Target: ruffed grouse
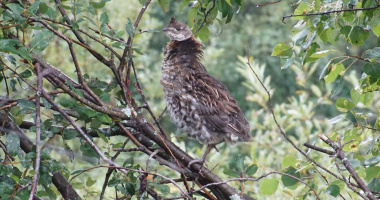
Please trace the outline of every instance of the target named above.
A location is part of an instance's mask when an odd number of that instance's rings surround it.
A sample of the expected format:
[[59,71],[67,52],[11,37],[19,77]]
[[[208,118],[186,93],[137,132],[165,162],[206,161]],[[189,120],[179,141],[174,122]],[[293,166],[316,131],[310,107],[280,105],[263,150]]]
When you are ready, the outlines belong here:
[[195,38],[190,28],[185,24],[178,21],[173,17],[168,25],[163,29],[166,33],[170,40],[165,49],[162,70],[161,84],[164,91],[166,104],[172,121],[189,136],[196,139],[201,143],[209,144],[201,159],[194,160],[188,164],[188,168],[194,163],[204,163],[207,155],[214,146],[224,141],[228,143],[233,143],[243,141],[248,141],[250,137],[250,128],[248,123],[237,103],[228,90],[221,82],[209,74],[204,66],[200,61],[203,57],[202,43]]

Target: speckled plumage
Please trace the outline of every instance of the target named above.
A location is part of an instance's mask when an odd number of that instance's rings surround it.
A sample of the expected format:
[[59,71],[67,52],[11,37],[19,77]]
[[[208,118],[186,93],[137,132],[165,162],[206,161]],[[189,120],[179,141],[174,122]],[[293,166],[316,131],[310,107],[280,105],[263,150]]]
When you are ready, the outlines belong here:
[[203,54],[202,45],[193,35],[190,29],[187,25],[172,18],[168,26],[164,29],[171,41],[167,45],[165,49],[165,56],[162,67],[162,71],[161,84],[163,87],[168,111],[173,122],[189,136],[196,139],[201,143],[205,143],[210,145],[214,145],[225,141],[229,143],[233,143],[241,141],[248,141],[250,137],[249,125],[237,103],[228,90],[221,82],[209,74],[201,62]]

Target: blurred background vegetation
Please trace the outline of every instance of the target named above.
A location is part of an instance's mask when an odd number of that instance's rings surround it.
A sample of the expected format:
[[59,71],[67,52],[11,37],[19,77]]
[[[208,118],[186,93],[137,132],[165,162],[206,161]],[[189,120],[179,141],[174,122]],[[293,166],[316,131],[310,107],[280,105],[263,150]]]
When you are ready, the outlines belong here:
[[[317,134],[328,134],[354,123],[355,117],[348,115],[347,119],[337,123],[332,119],[340,114],[334,102],[337,97],[349,97],[349,90],[344,89],[355,87],[361,74],[353,70],[347,71],[341,91],[332,95],[333,83],[327,85],[320,78],[321,72],[332,56],[327,56],[315,62],[302,65],[300,60],[296,60],[288,69],[281,69],[280,59],[271,56],[274,46],[281,42],[291,44],[296,20],[287,19],[285,25],[282,21],[282,16],[293,14],[297,1],[284,1],[273,5],[257,6],[268,1],[256,0],[246,0],[243,8],[235,7],[232,21],[227,24],[216,21],[208,26],[210,33],[209,39],[204,42],[204,64],[209,72],[224,83],[238,102],[250,122],[253,136],[251,141],[233,146],[222,144],[218,146],[219,152],[213,150],[207,158],[210,169],[224,179],[231,178],[237,172],[253,164],[258,164],[258,175],[274,170],[281,171],[285,160],[294,160],[303,177],[321,173],[322,176],[313,179],[315,187],[322,191],[319,196],[323,199],[333,198],[324,192],[328,187],[324,179],[325,172],[320,171],[302,157],[279,133],[268,108],[268,97],[247,64],[247,45],[248,43],[252,66],[271,93],[275,113],[288,136],[293,139],[298,147],[305,150],[302,146],[305,141],[323,146]],[[180,1],[170,1],[169,11],[164,14],[157,1],[153,1],[142,18],[138,28],[144,31],[135,37],[134,44],[136,49],[134,61],[144,92],[156,116],[160,115],[165,107],[162,89],[159,82],[163,57],[163,48],[169,40],[162,30],[173,15],[181,21],[187,22],[187,14],[191,8],[186,6],[180,11]],[[109,24],[126,39],[128,36],[124,28],[128,18],[135,20],[142,6],[138,0],[131,1],[111,0],[101,12],[108,12]],[[55,37],[47,50],[43,51],[41,56],[51,64],[72,77],[76,77],[71,57],[62,55],[68,54],[67,45]],[[84,73],[88,74],[92,81],[97,79],[111,83],[113,74],[86,51],[76,46],[77,54]],[[185,138],[170,120],[168,115],[164,114],[161,123],[171,140],[193,156],[200,157],[204,147],[194,140]],[[298,199],[305,187],[287,188],[280,184],[279,189],[284,192],[277,192],[271,196],[259,196],[260,183],[247,181],[244,191],[260,199]],[[325,42],[320,49],[346,49],[347,53],[354,55],[362,51],[379,45],[376,37],[370,34],[369,42],[359,48],[352,48],[341,38],[333,44]],[[76,186],[83,189],[80,193],[90,199],[97,196],[103,180],[98,180],[94,186],[88,187],[83,184],[82,177]],[[70,162],[68,157],[60,155],[56,152],[56,158],[66,164],[69,171],[93,166],[79,159]],[[314,159],[328,167],[334,164],[330,157],[313,152],[309,152]],[[119,157],[118,159],[133,159],[132,165],[145,163],[147,156],[137,153],[130,157]],[[89,178],[104,177],[105,169],[98,169],[80,176]],[[153,162],[151,166],[163,174],[175,174]],[[89,20],[79,23],[81,28],[92,26]],[[69,144],[74,151],[80,147],[76,144],[80,140]],[[376,106],[361,109],[376,113]],[[120,142],[118,138],[112,138],[110,147]],[[110,55],[110,52],[98,46],[103,55]],[[376,94],[372,104],[377,104],[380,95]],[[76,1],[62,1],[65,5],[69,6]],[[350,196],[352,192],[341,192],[344,197]],[[94,139],[98,145],[102,146],[102,140]],[[376,118],[369,116],[368,120],[373,122]],[[174,194],[178,190],[172,186],[171,190]],[[88,12],[87,7],[82,7],[84,13]],[[19,91],[20,96],[29,91]],[[5,91],[4,85],[0,85],[0,90]],[[93,44],[93,40],[87,39],[89,44]],[[57,139],[56,146],[62,146]],[[230,183],[237,186],[241,183]],[[363,171],[363,166],[357,169]],[[19,69],[25,69],[24,65]]]

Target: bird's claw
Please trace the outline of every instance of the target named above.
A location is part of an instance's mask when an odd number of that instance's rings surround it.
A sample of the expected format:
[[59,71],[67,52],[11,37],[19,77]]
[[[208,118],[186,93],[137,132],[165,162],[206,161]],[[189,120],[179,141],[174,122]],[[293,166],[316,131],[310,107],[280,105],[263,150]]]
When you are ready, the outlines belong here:
[[188,165],[187,164],[187,168],[189,168],[190,169],[193,164],[197,163],[201,165],[201,166],[200,170],[203,166],[204,164],[207,168],[208,167],[207,162],[203,159],[195,159],[191,161],[190,161]]

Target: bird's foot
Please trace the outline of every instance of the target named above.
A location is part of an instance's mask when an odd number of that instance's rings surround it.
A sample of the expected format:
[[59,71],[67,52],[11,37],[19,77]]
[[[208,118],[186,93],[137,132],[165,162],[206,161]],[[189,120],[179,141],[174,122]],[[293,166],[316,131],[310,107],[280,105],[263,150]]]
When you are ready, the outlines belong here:
[[188,168],[190,169],[193,164],[197,163],[201,165],[201,166],[200,170],[203,166],[204,165],[207,167],[208,166],[206,161],[203,159],[195,159],[191,161],[190,161],[187,167]]

